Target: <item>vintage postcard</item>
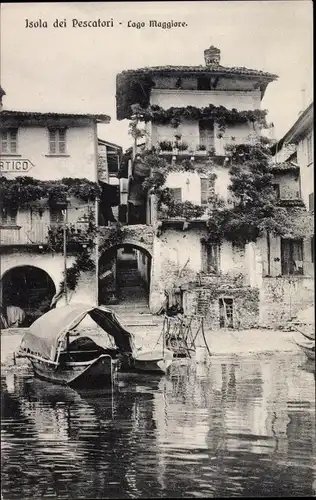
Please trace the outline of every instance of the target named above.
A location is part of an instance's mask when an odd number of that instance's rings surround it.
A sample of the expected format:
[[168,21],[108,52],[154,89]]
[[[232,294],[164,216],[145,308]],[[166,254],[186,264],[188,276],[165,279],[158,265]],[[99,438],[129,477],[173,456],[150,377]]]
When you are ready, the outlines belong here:
[[2,3],[0,13],[0,250],[2,435],[1,498],[5,500],[152,498],[307,497],[316,495],[314,264],[314,171],[312,1],[207,1]]

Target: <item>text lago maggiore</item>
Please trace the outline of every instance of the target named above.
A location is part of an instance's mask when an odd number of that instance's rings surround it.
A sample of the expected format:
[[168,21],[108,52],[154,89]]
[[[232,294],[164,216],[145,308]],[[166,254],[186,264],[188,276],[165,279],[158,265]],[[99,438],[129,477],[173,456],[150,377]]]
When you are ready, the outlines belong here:
[[115,22],[112,17],[108,20],[97,19],[95,20],[81,20],[74,18],[70,20],[64,19],[57,19],[52,22],[42,19],[33,20],[25,19],[25,28],[46,28],[50,27],[57,28],[65,28],[69,27],[74,28],[113,28],[117,26],[121,26],[129,28],[139,29],[146,28],[159,28],[163,29],[182,28],[188,26],[186,22],[170,20],[171,21],[159,21],[155,20],[143,21],[138,21],[130,20],[126,22]]

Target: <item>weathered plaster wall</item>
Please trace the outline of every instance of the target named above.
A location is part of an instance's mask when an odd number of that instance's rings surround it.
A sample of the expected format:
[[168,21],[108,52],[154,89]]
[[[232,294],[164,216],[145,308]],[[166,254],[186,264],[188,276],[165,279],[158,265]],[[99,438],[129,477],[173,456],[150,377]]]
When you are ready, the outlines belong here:
[[280,188],[280,199],[296,199],[300,198],[300,190],[299,177],[292,172],[285,172],[281,174],[274,174],[274,179],[272,183],[279,184]]
[[222,105],[229,109],[235,108],[238,110],[244,110],[260,108],[261,96],[259,91],[237,91],[229,90],[225,92],[217,90],[206,91],[198,90],[184,90],[178,89],[172,90],[156,88],[158,89],[152,89],[150,101],[152,105],[155,104],[167,109],[171,107],[180,107],[189,105],[199,107],[205,107],[211,104],[218,106]]
[[[68,127],[66,135],[66,155],[49,155],[49,139],[47,127],[20,127],[18,131],[18,153],[23,158],[29,159],[33,163],[34,167],[23,175],[31,176],[41,180],[60,179],[63,177],[83,177],[96,182],[97,170],[97,163],[95,143],[95,125],[90,126],[74,127]],[[12,175],[22,175],[18,173]]]
[[167,177],[166,181],[165,186],[169,188],[181,188],[182,202],[189,201],[195,204],[201,205],[201,179],[199,175],[195,172],[194,173],[188,172],[170,172]]
[[314,278],[298,276],[296,277],[263,278],[263,284],[260,293],[260,325],[273,328],[279,326],[283,326],[285,322],[289,320],[296,315],[299,310],[304,309],[310,306],[314,305]]
[[[298,164],[300,165],[301,187],[302,198],[307,208],[308,208],[309,204],[309,195],[314,192],[314,178],[313,155],[313,150],[311,152],[312,156],[310,160],[308,157],[307,150],[307,136],[298,144],[297,150],[297,154]],[[310,133],[311,137],[311,143],[313,149],[314,142],[314,132],[312,129]]]

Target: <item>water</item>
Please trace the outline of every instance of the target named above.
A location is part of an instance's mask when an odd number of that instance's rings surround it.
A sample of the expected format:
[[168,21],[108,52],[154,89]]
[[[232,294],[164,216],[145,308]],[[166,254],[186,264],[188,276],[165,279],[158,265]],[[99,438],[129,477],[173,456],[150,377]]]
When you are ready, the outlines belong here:
[[314,374],[309,371],[301,355],[284,354],[255,357],[213,357],[209,364],[175,363],[169,376],[160,378],[145,376],[121,380],[114,393],[84,393],[53,385],[34,379],[30,370],[17,374],[9,373],[2,377],[2,492],[4,500],[13,499],[62,498],[60,499],[191,497],[224,497],[315,496],[315,401]]

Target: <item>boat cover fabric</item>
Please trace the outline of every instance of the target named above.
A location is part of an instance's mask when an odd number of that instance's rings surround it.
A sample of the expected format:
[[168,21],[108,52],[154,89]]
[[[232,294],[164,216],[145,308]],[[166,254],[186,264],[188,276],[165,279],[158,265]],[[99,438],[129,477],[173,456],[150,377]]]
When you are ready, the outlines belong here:
[[311,307],[306,308],[308,309],[301,310],[297,313],[296,318],[299,321],[306,324],[314,324],[315,322],[315,309],[312,305]]
[[114,312],[107,308],[90,306],[85,304],[71,304],[63,307],[53,309],[48,312],[36,320],[31,326],[22,339],[20,349],[25,353],[29,352],[52,361],[56,361],[56,357],[59,341],[63,340],[68,332],[74,328],[89,314],[92,319],[108,334],[112,336],[120,352],[129,354],[134,352],[134,342],[133,335],[122,327],[117,318]]

